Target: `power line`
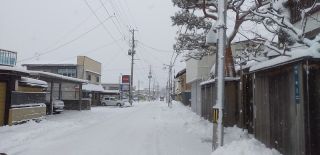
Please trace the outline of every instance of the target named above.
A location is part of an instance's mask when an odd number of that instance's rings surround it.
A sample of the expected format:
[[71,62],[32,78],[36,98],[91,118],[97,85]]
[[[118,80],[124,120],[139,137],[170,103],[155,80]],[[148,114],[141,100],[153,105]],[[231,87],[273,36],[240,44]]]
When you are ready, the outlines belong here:
[[[112,34],[108,29],[102,22],[95,12],[94,11],[87,1],[88,0],[84,0],[85,2],[85,3],[92,13],[103,27],[104,29],[110,36],[113,40],[116,40]],[[117,46],[122,50],[124,49],[117,43]],[[113,15],[112,17],[114,17]]]
[[[112,18],[112,21],[114,25],[120,34],[125,38],[125,35],[124,34],[119,28],[116,24],[114,20]],[[99,0],[104,9],[107,13],[110,17],[111,16],[109,12],[106,7],[102,1],[103,0]],[[119,25],[120,27],[120,24]]]
[[173,51],[164,50],[155,48],[140,41],[139,42],[140,44],[148,48],[158,52],[166,53],[170,53]]
[[109,17],[103,20],[103,21],[87,31],[81,34],[73,39],[69,40],[69,41],[62,44],[52,49],[48,50],[44,52],[40,52],[37,56],[34,56],[23,59],[17,62],[22,62],[27,60],[31,60],[37,57],[42,56],[55,51],[75,41],[81,38],[86,35],[100,26],[109,19],[112,17]]
[[[118,41],[122,39],[118,39],[118,40],[111,42],[95,48],[90,50],[88,50],[85,52],[80,53],[77,55],[81,54],[85,54],[97,52],[99,50],[108,46],[112,45]],[[74,58],[78,56],[76,55],[77,56],[68,57],[61,60],[53,61],[50,63],[55,63],[60,62],[71,59],[72,58]]]
[[[55,43],[53,43],[54,46],[59,44],[62,40],[76,30],[84,24],[92,15],[91,13],[89,16],[88,16],[78,24],[75,26],[70,30],[59,38]],[[47,50],[51,48],[49,47],[48,47],[42,50]],[[96,11],[102,8],[100,7],[96,9]]]
[[[134,17],[130,9],[128,4],[126,3],[129,3],[125,0],[124,0],[125,2],[125,4],[129,13],[130,16],[131,14],[131,18],[133,22],[135,27],[137,27],[137,25],[135,21]],[[119,0],[119,4],[120,2],[120,0]],[[120,5],[121,5],[122,4],[120,4]],[[122,9],[123,9],[123,8],[122,7]]]
[[[108,1],[115,12],[117,12],[118,15],[124,14],[122,15],[126,17],[126,19],[129,19],[127,15],[124,13],[119,13],[121,12],[120,9],[117,8],[115,4],[114,4],[112,0],[110,0]],[[125,26],[130,29],[129,25],[128,27],[129,23],[129,22],[122,22],[128,24],[126,25]],[[120,18],[118,19],[120,19],[123,21],[125,21]]]

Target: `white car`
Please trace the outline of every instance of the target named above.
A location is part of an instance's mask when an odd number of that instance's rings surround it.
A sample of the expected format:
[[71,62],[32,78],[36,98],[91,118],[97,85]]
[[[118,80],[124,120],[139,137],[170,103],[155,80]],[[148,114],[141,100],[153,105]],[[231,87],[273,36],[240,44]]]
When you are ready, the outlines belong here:
[[101,105],[108,106],[117,106],[121,107],[125,105],[125,103],[123,101],[119,100],[114,97],[104,97],[101,102],[103,104]]
[[64,102],[60,100],[54,100],[53,103],[53,110],[55,113],[59,113],[63,112],[64,108]]

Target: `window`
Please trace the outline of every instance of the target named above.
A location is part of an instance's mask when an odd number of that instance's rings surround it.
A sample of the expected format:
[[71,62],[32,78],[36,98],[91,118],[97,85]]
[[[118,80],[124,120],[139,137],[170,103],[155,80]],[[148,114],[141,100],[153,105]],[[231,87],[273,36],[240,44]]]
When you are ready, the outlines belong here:
[[89,80],[90,82],[91,78],[91,75],[89,75],[91,74],[87,75],[87,80]]
[[76,69],[74,68],[62,68],[58,69],[58,74],[70,77],[77,77],[76,74]]
[[96,82],[99,82],[100,81],[100,77],[98,75],[96,78]]

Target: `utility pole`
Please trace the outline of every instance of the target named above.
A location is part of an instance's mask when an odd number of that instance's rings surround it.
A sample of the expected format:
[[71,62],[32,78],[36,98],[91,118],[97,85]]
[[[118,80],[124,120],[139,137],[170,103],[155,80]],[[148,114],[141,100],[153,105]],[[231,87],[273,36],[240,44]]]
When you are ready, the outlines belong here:
[[167,101],[168,103],[168,107],[171,107],[172,101],[171,95],[172,93],[172,70],[173,64],[171,60],[170,65],[165,65],[168,66],[169,70],[168,75],[168,83],[167,90],[168,88],[167,94],[168,92],[168,97]]
[[153,87],[152,92],[153,90],[152,95],[152,100],[155,100],[155,77],[153,80]]
[[122,83],[121,79],[122,81],[122,74],[120,74],[119,81],[119,99],[122,100],[122,84],[120,83]]
[[138,93],[138,101],[139,103],[140,91],[140,80],[138,80],[138,91],[137,89]]
[[150,86],[152,75],[151,71],[151,67],[150,65],[148,78],[149,80],[149,88],[148,97],[148,101],[150,101],[151,93]]
[[176,50],[175,52],[176,52],[176,56],[175,53],[174,53],[173,53],[171,58],[170,63],[169,65],[165,64],[163,64],[169,68],[169,70],[168,74],[169,74],[167,87],[168,91],[167,94],[168,92],[168,97],[167,101],[168,103],[168,107],[171,107],[172,103],[172,97],[171,99],[172,89],[172,69],[179,54]]
[[134,56],[136,52],[135,49],[135,31],[138,31],[134,29],[130,30],[130,31],[132,34],[132,39],[131,48],[128,52],[128,55],[131,55],[131,73],[129,85],[129,102],[131,105],[132,107],[133,91],[132,93],[133,89],[133,77],[134,61]]
[[223,145],[223,137],[224,133],[223,128],[224,130],[223,123],[223,119],[224,99],[224,90],[225,86],[224,73],[224,55],[226,48],[226,12],[226,1],[224,0],[219,0],[218,3],[218,19],[217,23],[218,23],[217,27],[218,31],[218,50],[217,54],[218,59],[217,68],[217,93],[216,106],[219,110],[218,119],[217,124],[218,122],[218,130],[217,128],[218,136],[217,134],[218,140],[218,147],[224,146]]

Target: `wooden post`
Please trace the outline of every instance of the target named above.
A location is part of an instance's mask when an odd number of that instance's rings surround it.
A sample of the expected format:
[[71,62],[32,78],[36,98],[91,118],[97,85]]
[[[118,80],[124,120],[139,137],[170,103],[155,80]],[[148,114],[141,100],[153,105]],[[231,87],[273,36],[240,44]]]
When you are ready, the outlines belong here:
[[53,90],[54,84],[53,80],[51,80],[50,89],[50,115],[54,114],[53,113]]

